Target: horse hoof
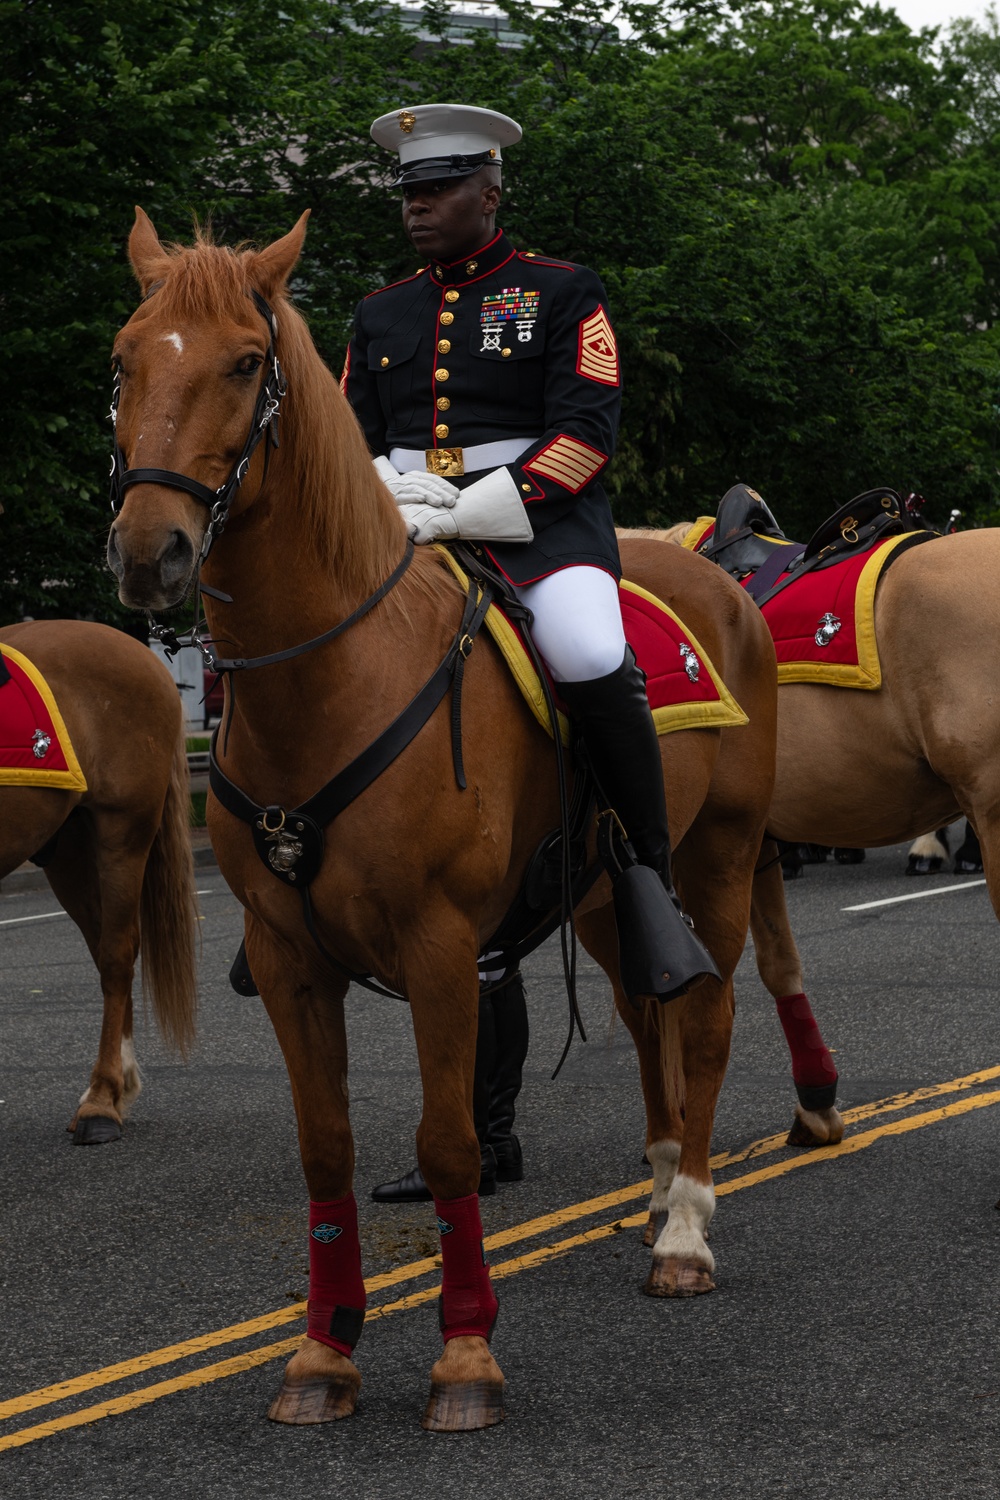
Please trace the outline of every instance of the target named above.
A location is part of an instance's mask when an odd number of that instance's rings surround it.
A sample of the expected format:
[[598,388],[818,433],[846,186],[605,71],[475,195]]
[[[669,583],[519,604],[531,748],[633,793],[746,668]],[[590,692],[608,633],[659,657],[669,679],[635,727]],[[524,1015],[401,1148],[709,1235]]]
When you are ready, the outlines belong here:
[[99,1145],[121,1140],[122,1130],[120,1123],[108,1117],[98,1116],[88,1116],[79,1119],[73,1132],[73,1144],[78,1146]]
[[836,1107],[831,1107],[820,1112],[797,1109],[794,1121],[786,1139],[786,1144],[793,1147],[812,1148],[838,1144],[843,1139],[844,1127],[843,1119]]
[[267,1414],[269,1420],[289,1425],[313,1425],[339,1420],[354,1415],[360,1387],[360,1377],[345,1376],[335,1379],[321,1379],[299,1382],[285,1380],[277,1396],[272,1403]]
[[668,1219],[668,1210],[653,1212],[651,1210],[643,1233],[642,1243],[647,1248],[652,1248],[666,1224]]
[[944,860],[937,856],[918,856],[910,855],[908,860],[906,869],[904,873],[909,876],[926,876],[940,873],[944,866]]
[[429,1401],[421,1423],[425,1430],[433,1432],[457,1432],[478,1430],[500,1424],[505,1418],[503,1400],[504,1382],[479,1381],[462,1384],[455,1384],[432,1381]]
[[666,1258],[654,1258],[644,1288],[645,1295],[656,1297],[688,1297],[710,1292],[716,1288],[710,1270],[698,1261]]

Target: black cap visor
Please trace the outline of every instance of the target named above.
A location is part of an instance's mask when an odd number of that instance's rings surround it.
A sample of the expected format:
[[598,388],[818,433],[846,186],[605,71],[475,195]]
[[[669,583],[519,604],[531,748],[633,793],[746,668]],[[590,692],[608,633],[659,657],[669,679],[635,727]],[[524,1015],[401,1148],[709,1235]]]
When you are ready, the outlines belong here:
[[488,150],[481,153],[464,155],[460,154],[433,157],[407,163],[400,171],[393,183],[393,187],[403,187],[425,181],[463,178],[472,175],[491,162],[497,162],[497,158]]

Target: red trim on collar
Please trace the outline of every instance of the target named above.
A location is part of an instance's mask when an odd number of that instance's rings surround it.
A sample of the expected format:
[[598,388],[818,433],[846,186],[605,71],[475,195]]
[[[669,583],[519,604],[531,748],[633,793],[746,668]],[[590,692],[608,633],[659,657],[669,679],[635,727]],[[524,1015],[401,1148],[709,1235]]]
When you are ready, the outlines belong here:
[[503,235],[503,230],[498,230],[493,238],[488,242],[478,249],[449,263],[432,261],[430,265],[437,265],[446,270],[484,254],[488,249],[492,248]]
[[454,289],[459,290],[497,273],[512,259],[516,258],[517,252],[512,250],[510,255],[494,267],[480,275],[468,278],[461,282],[447,282],[435,283],[443,290]]

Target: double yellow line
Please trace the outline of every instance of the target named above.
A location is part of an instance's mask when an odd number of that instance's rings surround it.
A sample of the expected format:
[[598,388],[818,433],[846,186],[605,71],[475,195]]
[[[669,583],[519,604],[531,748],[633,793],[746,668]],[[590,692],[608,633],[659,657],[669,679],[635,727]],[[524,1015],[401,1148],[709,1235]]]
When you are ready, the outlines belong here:
[[[1000,1103],[1000,1091],[972,1092],[1000,1075],[1000,1066],[991,1068],[846,1110],[845,1123],[852,1124],[904,1111],[948,1094],[963,1093],[963,1098],[846,1136],[839,1145],[811,1150],[725,1180],[715,1187],[719,1197],[770,1181],[804,1168],[856,1154],[884,1138],[901,1135]],[[33,1411],[260,1334],[304,1318],[306,1305],[300,1302],[262,1316],[236,1324],[0,1402],[0,1423]],[[166,1396],[220,1380],[292,1353],[301,1341],[300,1333],[51,1419],[0,1436],[0,1451],[20,1447],[63,1431],[146,1406]],[[486,1237],[485,1248],[493,1251],[549,1233],[561,1227],[647,1197],[653,1181],[649,1180],[583,1201]],[[613,1219],[491,1266],[494,1280],[511,1276],[646,1222],[646,1208],[640,1212]],[[432,1275],[440,1266],[440,1257],[427,1257],[366,1280],[368,1296]],[[710,1160],[714,1172],[785,1149],[785,1135],[767,1136],[734,1153],[723,1152]],[[368,1309],[368,1320],[388,1317],[435,1299],[440,1291],[437,1283]]]

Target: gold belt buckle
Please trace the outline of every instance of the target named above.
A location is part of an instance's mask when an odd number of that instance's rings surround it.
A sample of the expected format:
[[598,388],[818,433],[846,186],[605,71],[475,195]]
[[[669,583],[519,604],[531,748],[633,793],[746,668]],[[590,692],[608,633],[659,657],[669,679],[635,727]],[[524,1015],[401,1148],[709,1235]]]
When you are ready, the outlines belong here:
[[430,472],[447,478],[461,476],[465,474],[463,447],[445,447],[425,450],[425,457],[426,469]]

